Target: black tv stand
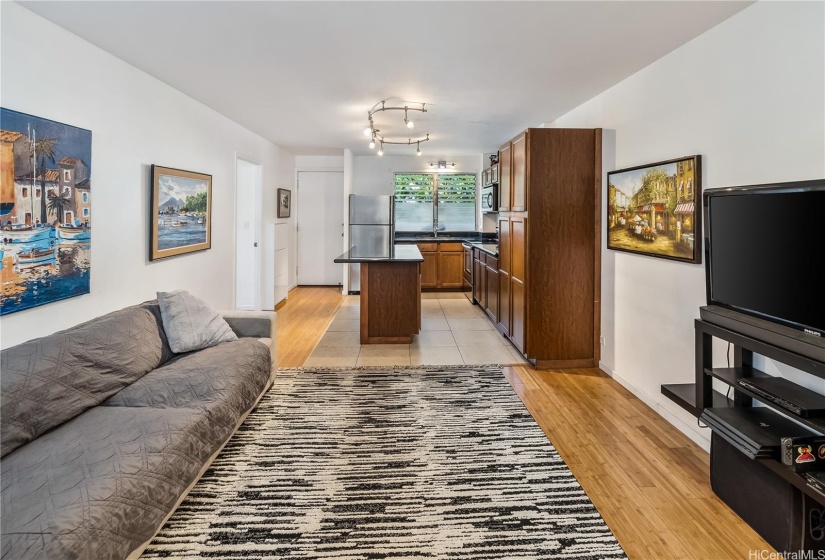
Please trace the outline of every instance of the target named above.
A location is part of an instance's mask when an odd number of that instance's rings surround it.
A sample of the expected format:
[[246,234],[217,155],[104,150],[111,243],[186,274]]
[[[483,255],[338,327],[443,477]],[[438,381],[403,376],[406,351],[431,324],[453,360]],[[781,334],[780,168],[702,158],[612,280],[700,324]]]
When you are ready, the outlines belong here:
[[[724,317],[722,321],[725,325],[717,324],[704,319],[695,319],[695,382],[687,384],[669,384],[661,386],[661,393],[698,418],[705,408],[736,407],[750,407],[756,399],[774,411],[789,417],[820,435],[825,435],[825,418],[802,418],[768,399],[738,384],[739,379],[769,376],[753,366],[753,355],[758,354],[821,378],[825,379],[825,354],[822,360],[816,359],[818,346],[771,330],[760,330],[758,326],[749,321],[742,330],[731,328],[738,325]],[[763,481],[767,484],[783,484],[758,465],[763,466],[797,490],[800,494],[794,498],[795,508],[798,503],[808,504],[812,507],[825,507],[825,496],[808,485],[806,478],[783,465],[778,459],[770,458],[749,460],[745,457],[744,465],[751,465],[761,473],[754,476],[754,480]],[[713,337],[731,343],[733,363],[730,367],[717,368],[713,366]],[[733,395],[730,400],[712,387],[712,379],[717,379],[731,387]],[[759,532],[758,528],[746,518],[747,512],[738,511],[734,504],[728,504]],[[746,491],[759,492],[759,488],[747,487]],[[713,318],[718,315],[702,313],[703,317]],[[710,463],[714,464],[713,449]],[[714,442],[720,441],[714,434]]]

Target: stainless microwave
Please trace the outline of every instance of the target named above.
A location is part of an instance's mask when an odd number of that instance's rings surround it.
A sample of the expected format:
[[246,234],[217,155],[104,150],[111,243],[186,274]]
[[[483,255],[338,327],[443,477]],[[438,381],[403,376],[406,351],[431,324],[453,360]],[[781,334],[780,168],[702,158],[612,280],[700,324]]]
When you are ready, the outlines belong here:
[[498,189],[497,185],[490,185],[482,188],[481,195],[481,208],[483,213],[498,212]]

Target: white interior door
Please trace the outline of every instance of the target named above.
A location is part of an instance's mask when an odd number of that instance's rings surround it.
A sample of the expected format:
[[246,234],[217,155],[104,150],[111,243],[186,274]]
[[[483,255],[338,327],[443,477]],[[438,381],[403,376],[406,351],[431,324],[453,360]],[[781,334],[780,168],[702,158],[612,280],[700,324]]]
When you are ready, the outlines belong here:
[[260,272],[259,229],[261,166],[237,157],[236,162],[236,240],[235,305],[237,309],[256,310],[260,309]]
[[297,281],[298,285],[341,285],[343,266],[332,261],[343,252],[343,234],[342,209],[344,204],[342,172],[330,172],[302,171],[298,173],[297,198],[297,238],[298,244]]

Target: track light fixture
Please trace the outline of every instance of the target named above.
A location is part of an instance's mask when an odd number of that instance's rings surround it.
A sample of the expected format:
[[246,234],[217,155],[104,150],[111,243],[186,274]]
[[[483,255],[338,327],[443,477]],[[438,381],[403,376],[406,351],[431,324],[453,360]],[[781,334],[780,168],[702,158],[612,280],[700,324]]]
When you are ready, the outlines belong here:
[[404,110],[404,125],[410,130],[414,128],[415,124],[409,117],[409,111],[418,111],[426,114],[425,103],[421,103],[421,108],[408,106],[410,105],[398,106],[387,106],[386,100],[378,102],[368,113],[369,126],[364,130],[364,134],[371,137],[370,148],[374,149],[376,141],[380,142],[380,147],[377,155],[383,155],[383,144],[408,145],[416,144],[416,155],[421,157],[420,143],[429,141],[429,133],[423,138],[414,139],[409,138],[405,141],[395,140],[387,140],[374,125],[373,117],[376,113],[393,110]]
[[437,168],[441,170],[445,170],[449,168],[455,168],[457,163],[452,162],[448,162],[441,160],[437,162],[430,162],[429,167],[433,168]]

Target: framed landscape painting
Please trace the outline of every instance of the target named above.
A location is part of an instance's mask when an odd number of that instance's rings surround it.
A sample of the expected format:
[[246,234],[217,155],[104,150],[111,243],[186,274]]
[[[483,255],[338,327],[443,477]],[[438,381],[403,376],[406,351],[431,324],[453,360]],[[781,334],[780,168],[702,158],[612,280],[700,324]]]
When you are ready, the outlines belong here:
[[203,250],[211,249],[211,198],[212,176],[205,174],[152,165],[152,193],[151,208],[150,261]]
[[607,245],[610,249],[693,263],[701,263],[701,155],[694,155],[681,158],[608,172],[607,235]]
[[88,130],[4,108],[0,108],[0,255],[0,316],[89,293],[90,289],[92,215],[91,210],[91,171],[92,133]]

